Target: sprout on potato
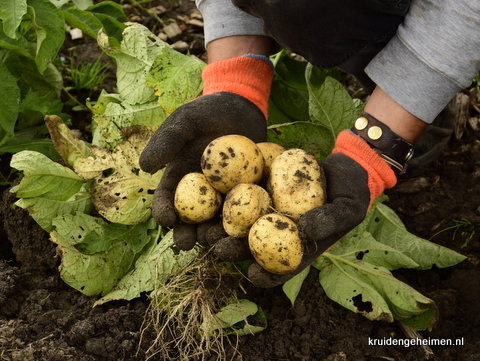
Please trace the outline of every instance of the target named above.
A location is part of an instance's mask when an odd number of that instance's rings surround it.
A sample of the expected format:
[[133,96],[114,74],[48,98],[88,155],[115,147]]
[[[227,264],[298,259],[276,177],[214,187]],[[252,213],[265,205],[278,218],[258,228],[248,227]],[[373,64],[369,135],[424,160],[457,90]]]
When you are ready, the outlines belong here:
[[174,199],[174,205],[180,220],[186,223],[201,223],[213,218],[222,206],[222,196],[207,180],[204,174],[200,173],[188,173],[180,181],[177,186]]
[[259,217],[269,212],[271,205],[271,199],[267,191],[258,185],[250,183],[242,183],[235,186],[227,195],[224,202],[222,216],[223,214],[223,227],[227,234],[234,237],[243,237],[247,236],[249,229]]
[[273,213],[262,216],[254,223],[249,232],[248,241],[251,252],[258,264],[266,270],[272,273],[279,274],[287,274],[292,272],[298,268],[301,262],[303,255],[303,245],[296,224],[289,218],[279,214]]
[[202,154],[201,163],[201,167],[203,172],[212,186],[222,193],[225,194],[236,185],[242,183],[258,183],[262,178],[264,160],[261,152],[257,145],[249,138],[239,135],[226,135],[213,140],[206,148]]

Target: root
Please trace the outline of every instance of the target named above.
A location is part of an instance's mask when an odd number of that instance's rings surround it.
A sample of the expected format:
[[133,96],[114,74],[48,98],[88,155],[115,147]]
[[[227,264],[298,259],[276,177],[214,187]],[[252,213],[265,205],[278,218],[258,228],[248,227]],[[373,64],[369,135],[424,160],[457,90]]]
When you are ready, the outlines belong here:
[[216,360],[226,360],[225,349],[227,342],[233,351],[233,356],[237,354],[237,346],[238,338],[225,337],[226,333],[222,331],[221,321],[214,315],[223,307],[237,301],[236,294],[240,276],[236,277],[224,264],[216,262],[210,251],[200,255],[190,264],[173,275],[166,283],[154,290],[150,296],[151,302],[147,311],[142,329],[142,339],[146,330],[152,330],[156,336],[147,351],[147,360],[156,355],[162,354],[164,360],[205,360],[205,357],[216,354]]

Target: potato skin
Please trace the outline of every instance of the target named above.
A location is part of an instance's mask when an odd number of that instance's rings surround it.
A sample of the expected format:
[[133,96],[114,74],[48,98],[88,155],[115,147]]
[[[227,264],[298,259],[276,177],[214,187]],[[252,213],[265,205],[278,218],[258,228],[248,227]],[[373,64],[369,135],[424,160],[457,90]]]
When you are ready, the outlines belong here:
[[180,181],[177,186],[174,199],[174,205],[180,220],[186,223],[200,223],[208,220],[214,217],[221,207],[222,203],[222,196],[207,180],[204,174],[200,173],[188,173]]
[[321,168],[317,161],[313,155],[301,149],[294,148],[284,152],[275,158],[271,166],[271,173],[267,184],[267,188],[272,198],[274,208],[280,213],[284,214],[297,221],[302,214],[325,203],[325,179]]
[[252,254],[259,265],[266,270],[275,274],[287,274],[292,272],[297,269],[301,262],[303,254],[303,244],[296,225],[292,220],[285,216],[276,213],[272,213],[263,216],[258,219],[250,229],[248,239],[249,247]]
[[269,212],[271,205],[271,199],[267,191],[258,185],[251,183],[242,183],[237,185],[228,192],[224,202],[222,214],[222,221],[224,229],[231,237],[246,237],[250,228],[259,217]]
[[263,180],[267,180],[270,174],[271,169],[271,165],[274,159],[279,155],[283,153],[286,149],[282,146],[278,144],[270,142],[262,142],[256,144],[260,149],[264,158]]
[[222,193],[225,194],[236,185],[242,183],[258,183],[262,178],[264,163],[263,155],[258,147],[253,141],[246,137],[239,135],[226,135],[215,139],[206,147],[202,155],[201,162],[201,167],[203,172],[212,186]]

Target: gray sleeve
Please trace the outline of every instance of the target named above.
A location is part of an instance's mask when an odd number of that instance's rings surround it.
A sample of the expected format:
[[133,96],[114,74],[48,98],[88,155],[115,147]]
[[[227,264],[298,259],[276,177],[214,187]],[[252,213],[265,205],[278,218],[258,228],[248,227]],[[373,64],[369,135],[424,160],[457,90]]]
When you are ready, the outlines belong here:
[[214,40],[225,37],[237,35],[264,35],[263,28],[263,21],[240,10],[234,6],[230,0],[196,0],[196,4],[204,19],[205,29],[204,27],[205,39],[205,45]]
[[409,11],[403,23],[398,29],[397,34],[381,52],[367,65],[366,72],[373,81],[398,103],[408,111],[429,124],[454,96],[459,91],[469,86],[480,68],[480,0],[413,0]]

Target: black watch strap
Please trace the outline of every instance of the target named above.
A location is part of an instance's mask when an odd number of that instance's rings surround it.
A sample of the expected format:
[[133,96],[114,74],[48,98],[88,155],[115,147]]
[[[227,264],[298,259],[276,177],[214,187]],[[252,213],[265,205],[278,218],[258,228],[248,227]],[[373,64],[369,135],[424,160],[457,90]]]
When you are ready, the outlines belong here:
[[351,131],[359,136],[369,144],[389,165],[395,172],[398,175],[404,174],[406,170],[406,162],[413,156],[413,145],[405,140],[395,133],[386,125],[367,113],[363,113],[356,121]]

